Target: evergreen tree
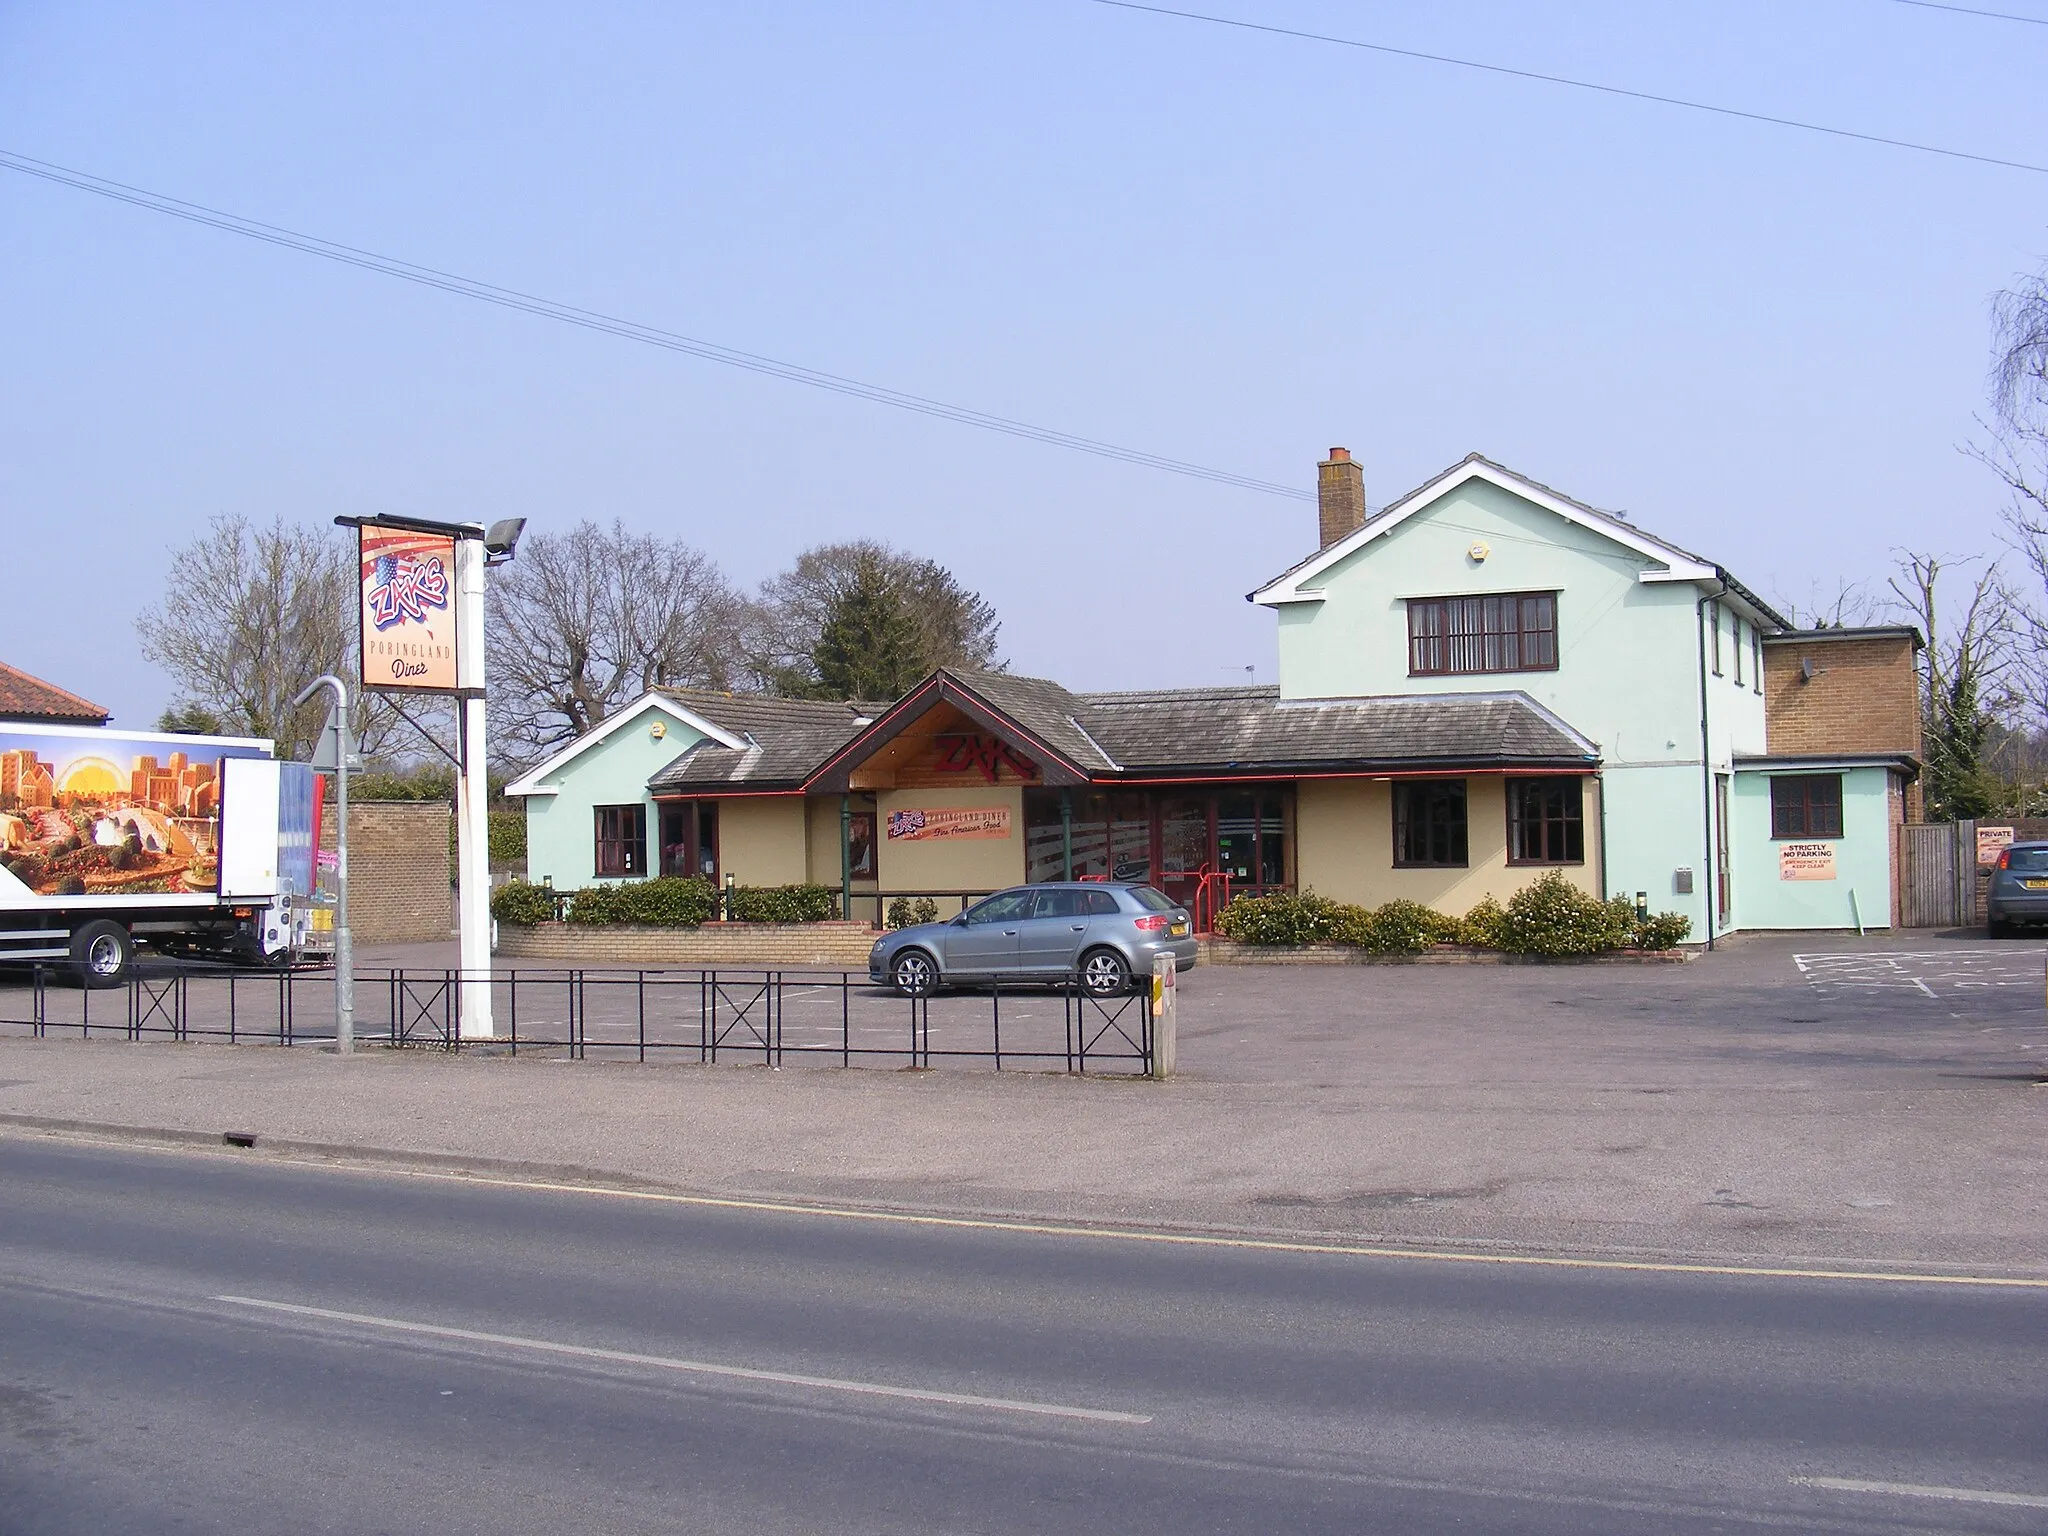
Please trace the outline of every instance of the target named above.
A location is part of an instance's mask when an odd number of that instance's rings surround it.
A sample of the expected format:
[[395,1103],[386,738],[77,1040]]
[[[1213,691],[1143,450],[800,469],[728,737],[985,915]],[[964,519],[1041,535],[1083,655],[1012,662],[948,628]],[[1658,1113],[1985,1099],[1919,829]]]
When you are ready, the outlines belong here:
[[832,597],[826,619],[812,650],[816,696],[847,699],[893,700],[909,690],[929,671],[917,620],[903,586],[877,557],[867,556],[856,562],[848,580]]

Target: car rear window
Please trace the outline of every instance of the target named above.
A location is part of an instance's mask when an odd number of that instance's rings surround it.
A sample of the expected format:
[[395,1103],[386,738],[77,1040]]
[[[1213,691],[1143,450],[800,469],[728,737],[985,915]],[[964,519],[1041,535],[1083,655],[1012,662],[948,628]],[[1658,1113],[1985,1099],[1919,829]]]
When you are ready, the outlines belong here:
[[1149,886],[1130,887],[1130,893],[1146,909],[1153,912],[1164,912],[1173,910],[1175,903],[1161,892]]
[[2013,871],[2033,874],[2048,872],[2048,847],[2014,847],[2009,850],[2007,868]]
[[1098,890],[1085,893],[1087,902],[1086,911],[1090,916],[1114,916],[1121,910],[1113,894],[1107,891]]

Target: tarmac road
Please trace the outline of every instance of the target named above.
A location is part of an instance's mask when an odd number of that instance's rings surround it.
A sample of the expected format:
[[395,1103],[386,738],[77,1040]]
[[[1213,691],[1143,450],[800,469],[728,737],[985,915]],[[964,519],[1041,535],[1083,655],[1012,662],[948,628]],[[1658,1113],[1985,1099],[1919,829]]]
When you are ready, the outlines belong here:
[[2024,1531],[2048,1526],[2048,1288],[1449,1261],[1038,1232],[529,1188],[35,1140],[0,1140],[0,1524],[12,1536],[59,1532],[1267,1532]]

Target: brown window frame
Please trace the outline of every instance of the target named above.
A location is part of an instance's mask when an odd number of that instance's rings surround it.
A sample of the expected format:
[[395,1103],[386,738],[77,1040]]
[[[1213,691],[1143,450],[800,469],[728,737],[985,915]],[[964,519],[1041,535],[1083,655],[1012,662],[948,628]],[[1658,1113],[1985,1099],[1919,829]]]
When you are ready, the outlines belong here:
[[1708,614],[1712,629],[1711,652],[1711,668],[1713,676],[1720,677],[1724,675],[1722,651],[1721,620],[1721,604],[1717,602],[1709,603]]
[[[1559,669],[1558,614],[1560,594],[1555,589],[1505,593],[1467,594],[1407,599],[1408,676],[1471,676]],[[1547,607],[1547,624],[1530,622],[1537,604]],[[1501,621],[1504,608],[1512,603],[1513,629]],[[1539,659],[1528,660],[1533,649]]]
[[[1509,864],[1521,866],[1569,866],[1585,864],[1583,775],[1560,775],[1556,776],[1510,778],[1507,782],[1506,804]],[[1563,792],[1556,816],[1540,811],[1533,819],[1528,815],[1525,802],[1534,794]],[[1537,835],[1539,852],[1528,853],[1525,837],[1533,827]],[[1554,851],[1550,846],[1554,838],[1560,844]]]
[[[1770,781],[1772,839],[1777,840],[1799,840],[1841,838],[1844,834],[1843,776],[1839,773],[1771,775]],[[1832,790],[1816,799],[1813,792],[1816,785],[1832,785]]]
[[[1393,862],[1395,868],[1470,868],[1470,792],[1466,778],[1439,778],[1397,779],[1392,784]],[[1455,850],[1455,857],[1410,857],[1411,845],[1418,836],[1428,845],[1436,841],[1432,819],[1426,818],[1418,829],[1413,801],[1424,791],[1447,790],[1455,786],[1458,811],[1454,828],[1446,821],[1445,850],[1447,856]]]
[[646,875],[646,805],[642,804],[593,806],[594,852],[594,876],[601,878],[640,878]]

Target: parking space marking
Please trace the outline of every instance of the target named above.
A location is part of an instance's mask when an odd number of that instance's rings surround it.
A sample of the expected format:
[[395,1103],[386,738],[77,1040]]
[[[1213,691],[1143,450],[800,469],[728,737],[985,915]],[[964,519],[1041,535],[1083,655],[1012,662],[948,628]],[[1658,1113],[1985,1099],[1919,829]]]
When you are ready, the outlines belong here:
[[1871,952],[1800,954],[1793,956],[1801,977],[1818,990],[1915,990],[1931,998],[1999,988],[2029,988],[2041,990],[2048,986],[2048,973],[2044,973],[2043,949],[1949,952]]

